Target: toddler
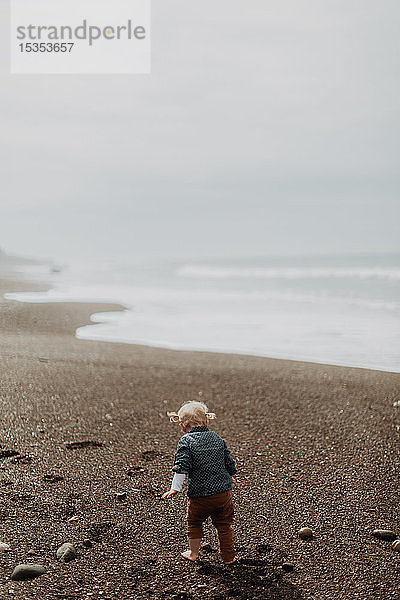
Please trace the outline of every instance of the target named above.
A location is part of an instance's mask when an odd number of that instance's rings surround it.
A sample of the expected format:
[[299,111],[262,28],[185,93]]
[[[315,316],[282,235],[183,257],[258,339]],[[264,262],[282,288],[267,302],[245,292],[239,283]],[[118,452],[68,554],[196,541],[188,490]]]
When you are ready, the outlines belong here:
[[225,564],[232,564],[235,559],[232,525],[234,512],[231,491],[233,482],[236,486],[236,471],[235,462],[224,440],[208,428],[209,420],[215,418],[214,413],[209,413],[206,405],[200,402],[188,402],[181,407],[178,413],[167,413],[171,421],[177,421],[184,433],[178,443],[173,467],[174,475],[170,490],[163,494],[162,499],[171,498],[181,491],[184,480],[188,477],[187,495],[189,499],[187,510],[187,528],[190,548],[180,554],[185,558],[192,561],[197,560],[203,535],[202,523],[210,516],[218,534],[221,557]]

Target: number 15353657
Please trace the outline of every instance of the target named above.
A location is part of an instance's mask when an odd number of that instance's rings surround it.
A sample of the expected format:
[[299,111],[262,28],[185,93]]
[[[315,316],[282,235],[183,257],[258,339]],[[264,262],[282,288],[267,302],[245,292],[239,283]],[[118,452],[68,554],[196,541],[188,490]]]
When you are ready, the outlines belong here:
[[55,43],[45,42],[37,43],[28,42],[19,44],[20,51],[29,53],[30,51],[35,53],[40,52],[49,52],[62,53],[71,52],[74,46],[74,43]]

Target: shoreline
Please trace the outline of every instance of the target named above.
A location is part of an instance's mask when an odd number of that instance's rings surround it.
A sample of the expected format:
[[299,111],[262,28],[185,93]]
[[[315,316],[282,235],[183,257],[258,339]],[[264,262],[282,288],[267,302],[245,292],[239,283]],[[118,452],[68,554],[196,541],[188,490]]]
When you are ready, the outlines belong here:
[[[386,600],[397,595],[400,578],[400,555],[371,535],[374,528],[393,529],[400,537],[398,469],[400,413],[394,405],[399,398],[400,375],[396,373],[251,356],[169,350],[129,344],[80,340],[74,337],[75,328],[89,320],[94,306],[82,303],[31,304],[0,300],[1,452],[13,450],[17,456],[0,458],[0,540],[12,546],[10,552],[1,554],[0,591],[9,598],[10,589],[17,600],[42,596],[51,600],[63,598],[188,600],[238,598],[253,600],[264,597],[274,600]],[[179,432],[167,419],[166,410],[176,410],[183,401],[201,397],[218,416],[212,426],[227,442],[238,465],[240,486],[234,493],[236,516],[234,529],[239,561],[235,572],[222,566],[216,553],[202,553],[202,563],[192,566],[179,558],[179,552],[186,547],[184,520],[186,499],[183,493],[169,504],[159,500],[173,478],[171,468]],[[9,581],[15,565],[28,562],[44,565],[46,574],[26,583]],[[64,541],[75,544],[79,557],[64,566],[56,560],[55,551]],[[303,525],[313,528],[314,538],[306,543],[296,534]],[[216,550],[215,535],[207,525],[205,539]],[[101,446],[79,447],[81,441],[99,442]],[[284,572],[283,563],[293,564],[293,572]],[[13,288],[22,290],[26,282],[14,282]],[[12,283],[0,279],[0,291]],[[118,500],[116,494],[126,492],[126,499]]]
[[[270,360],[277,360],[342,368],[359,369],[384,373],[392,373],[399,374],[400,370],[388,370],[383,367],[363,366],[352,364],[320,361],[311,359],[301,359],[289,356],[268,354],[257,354],[249,352],[226,349],[221,350],[210,348],[199,349],[194,347],[186,347],[165,342],[150,343],[144,340],[132,341],[132,342],[116,338],[103,339],[94,337],[79,337],[77,333],[79,329],[97,325],[104,321],[94,319],[97,315],[101,317],[104,313],[116,313],[131,310],[128,306],[118,302],[107,302],[100,300],[42,300],[37,302],[11,299],[11,301],[34,305],[80,305],[92,307],[89,318],[86,322],[78,325],[73,336],[79,340],[99,343],[122,344],[130,346],[145,346],[150,348],[180,352],[190,352],[234,356],[252,357]],[[16,292],[45,292],[51,290],[51,286],[25,280],[19,280],[15,283],[12,279],[2,280],[0,274],[0,291],[2,300],[4,301],[4,294],[14,294],[16,290],[4,292],[4,281],[9,282],[11,286],[21,284],[22,288]],[[103,307],[101,311],[97,309]]]

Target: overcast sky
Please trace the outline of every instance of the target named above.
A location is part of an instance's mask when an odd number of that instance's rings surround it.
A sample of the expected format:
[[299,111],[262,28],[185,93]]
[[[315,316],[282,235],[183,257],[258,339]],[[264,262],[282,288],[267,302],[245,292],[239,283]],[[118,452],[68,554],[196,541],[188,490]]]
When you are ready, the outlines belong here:
[[[399,34],[400,4],[395,0],[204,0],[153,0],[152,75],[98,76],[41,76],[9,75],[6,71],[7,49],[3,41],[0,92],[1,171],[0,246],[8,252],[47,257],[89,256],[242,256],[277,254],[399,251]],[[7,23],[6,1],[0,0],[0,23]]]

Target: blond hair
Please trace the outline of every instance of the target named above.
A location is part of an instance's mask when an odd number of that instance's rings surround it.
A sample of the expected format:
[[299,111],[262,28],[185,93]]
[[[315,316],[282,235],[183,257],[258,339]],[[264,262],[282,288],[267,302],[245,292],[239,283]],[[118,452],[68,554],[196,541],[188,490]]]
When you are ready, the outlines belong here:
[[208,422],[208,409],[206,405],[201,402],[192,401],[184,404],[178,411],[179,422],[186,430],[192,427],[201,426],[207,426]]

